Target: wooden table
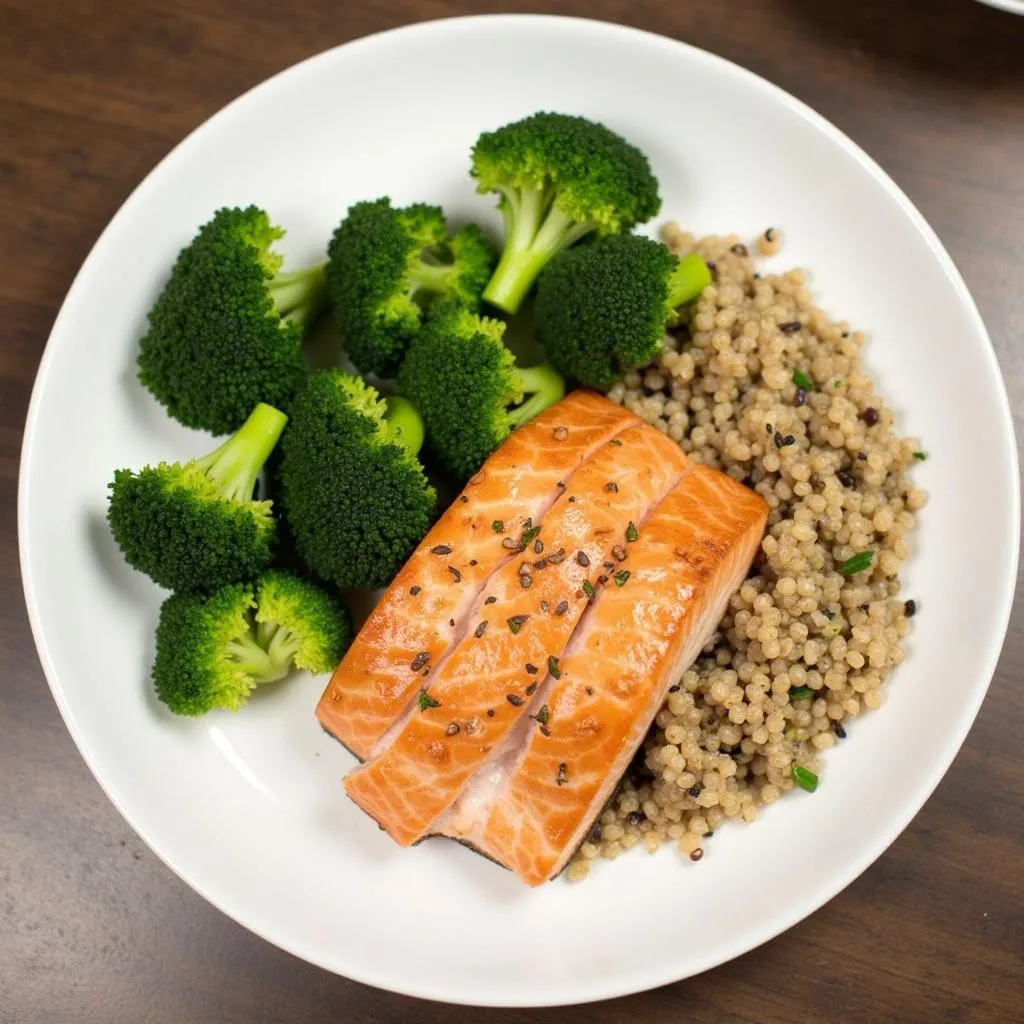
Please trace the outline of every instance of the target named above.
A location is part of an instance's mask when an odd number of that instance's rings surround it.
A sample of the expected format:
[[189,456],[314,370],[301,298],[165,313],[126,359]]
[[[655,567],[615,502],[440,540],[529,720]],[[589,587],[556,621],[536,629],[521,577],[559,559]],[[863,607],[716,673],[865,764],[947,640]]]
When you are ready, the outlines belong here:
[[[0,652],[0,1023],[5,1024],[307,1024],[311,1021],[626,1022],[832,1024],[1024,1021],[1024,752],[1024,616],[1021,601],[988,699],[962,753],[930,803],[882,859],[828,906],[775,942],[704,976],[642,996],[573,1010],[493,1012],[426,1004],[368,989],[297,961],[234,925],[164,868],[118,816],[80,760],[45,685],[24,614],[16,550],[15,499],[19,444],[32,381],[51,323],[74,273],[105,224],[138,181],[179,139],[237,94],[298,59],[361,35],[420,19],[500,9],[499,4],[430,0],[310,0],[290,6],[278,0],[0,0]],[[811,103],[880,160],[937,229],[968,280],[997,347],[1018,423],[1024,411],[1024,20],[963,0],[707,0],[563,0],[529,7],[623,21],[691,42],[746,65]]]

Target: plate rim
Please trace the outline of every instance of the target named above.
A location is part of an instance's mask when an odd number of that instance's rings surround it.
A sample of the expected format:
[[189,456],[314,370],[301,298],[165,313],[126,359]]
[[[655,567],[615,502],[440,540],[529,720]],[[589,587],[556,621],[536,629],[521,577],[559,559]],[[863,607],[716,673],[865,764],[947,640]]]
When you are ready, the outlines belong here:
[[1020,554],[1020,531],[1013,533],[1013,548],[998,596],[999,614],[987,658],[979,665],[978,678],[985,681],[966,706],[958,730],[950,736],[918,793],[895,817],[892,827],[868,846],[868,851],[792,912],[774,917],[769,925],[751,929],[728,958],[699,961],[685,970],[660,970],[594,991],[539,1000],[462,998],[420,985],[400,986],[370,970],[341,971],[328,957],[250,923],[244,909],[230,908],[215,894],[192,880],[140,830],[116,791],[115,784],[99,775],[88,743],[78,727],[51,661],[32,583],[30,554],[26,543],[32,457],[37,423],[56,354],[54,339],[63,326],[69,301],[77,288],[83,272],[116,223],[126,216],[155,173],[192,139],[281,77],[313,63],[334,59],[340,51],[383,45],[392,37],[442,32],[467,22],[499,28],[511,22],[543,26],[557,23],[570,30],[618,35],[625,40],[687,53],[692,59],[709,61],[763,91],[829,138],[885,189],[927,244],[956,293],[964,311],[984,339],[985,359],[999,398],[997,414],[1009,443],[1012,516],[1019,523],[1021,515],[1019,452],[1007,390],[990,335],[959,268],[923,214],[883,168],[842,130],[799,98],[760,75],[724,57],[683,40],[618,22],[579,16],[524,13],[495,13],[444,17],[405,24],[340,43],[279,70],[232,99],[192,129],[149,169],[107,222],[72,279],[50,331],[36,373],[26,416],[19,461],[17,509],[17,531],[23,592],[32,636],[47,683],[64,723],[88,769],[116,810],[158,859],[197,894],[237,924],[281,950],[334,974],[393,993],[459,1006],[530,1007],[577,1005],[643,992],[692,977],[742,956],[780,935],[819,910],[871,867],[910,824],[934,793],[963,746],[991,686],[1011,618]]

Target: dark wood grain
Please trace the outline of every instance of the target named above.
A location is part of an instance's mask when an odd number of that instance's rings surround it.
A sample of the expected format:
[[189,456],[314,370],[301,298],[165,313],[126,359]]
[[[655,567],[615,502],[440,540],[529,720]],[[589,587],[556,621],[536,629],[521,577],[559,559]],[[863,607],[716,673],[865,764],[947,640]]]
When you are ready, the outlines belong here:
[[[996,679],[969,741],[931,802],[880,861],[826,907],[776,941],[707,975],[641,996],[574,1010],[494,1012],[433,1005],[370,990],[297,961],[244,931],[205,903],[159,863],[110,806],[72,746],[43,679],[24,613],[17,562],[15,508],[18,450],[31,383],[51,324],[75,271],[106,222],[138,181],[178,140],[231,98],[275,71],[328,46],[401,23],[504,6],[429,0],[314,0],[290,6],[275,0],[93,0],[0,0],[0,727],[0,1021],[4,1024],[306,1024],[310,1021],[539,1022],[687,1021],[691,1024],[865,1024],[869,1022],[997,1024],[1024,1020],[1024,817],[1024,616],[1019,599]],[[634,24],[694,43],[744,64],[808,101],[877,157],[933,223],[966,276],[992,334],[1007,379],[1018,427],[1024,411],[1024,21],[965,0],[870,0],[849,4],[804,0],[563,2],[520,8],[581,14]]]

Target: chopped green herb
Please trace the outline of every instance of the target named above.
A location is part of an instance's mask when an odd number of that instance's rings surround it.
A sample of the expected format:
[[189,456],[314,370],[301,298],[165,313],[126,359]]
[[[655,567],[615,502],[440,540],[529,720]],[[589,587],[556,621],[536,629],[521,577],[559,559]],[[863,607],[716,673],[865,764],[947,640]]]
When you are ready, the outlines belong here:
[[559,660],[556,656],[552,655],[548,657],[547,665],[550,675],[556,680],[561,678],[561,672],[559,666]]
[[915,451],[913,454],[913,458],[919,461],[923,461],[927,459],[927,453],[920,451]]
[[634,522],[630,521],[627,527],[625,536],[628,542],[635,542],[638,538],[638,530]]
[[792,379],[793,383],[799,388],[805,391],[809,391],[813,389],[813,384],[811,380],[803,370],[796,368],[793,372]]
[[418,696],[418,705],[421,712],[424,712],[429,709],[439,707],[441,703],[432,697],[425,691],[421,690]]
[[794,764],[791,770],[792,777],[795,783],[801,788],[812,794],[817,789],[819,781],[817,774],[809,770],[798,765]]
[[518,634],[530,616],[525,614],[519,614],[511,617],[507,619],[507,623],[510,630],[513,634]]
[[549,722],[550,714],[547,704],[541,706],[534,718],[540,725],[545,725]]
[[837,379],[833,382],[833,386],[837,388],[841,387],[843,383],[841,379]]
[[620,587],[624,585],[630,577],[630,570],[622,570],[615,573],[614,578],[615,584]]
[[852,556],[841,564],[838,571],[844,576],[849,577],[866,570],[871,566],[874,555],[874,551],[869,549],[858,553]]
[[497,533],[500,533],[504,531],[505,527],[504,521],[497,519],[492,522],[491,526],[493,531]]
[[592,599],[595,593],[595,589],[589,580],[585,580],[582,585],[582,589],[587,598]]
[[808,687],[795,687],[790,689],[789,694],[790,701],[809,699],[814,696],[814,691]]
[[523,547],[527,546],[530,542],[536,538],[540,531],[540,525],[524,530],[519,544]]

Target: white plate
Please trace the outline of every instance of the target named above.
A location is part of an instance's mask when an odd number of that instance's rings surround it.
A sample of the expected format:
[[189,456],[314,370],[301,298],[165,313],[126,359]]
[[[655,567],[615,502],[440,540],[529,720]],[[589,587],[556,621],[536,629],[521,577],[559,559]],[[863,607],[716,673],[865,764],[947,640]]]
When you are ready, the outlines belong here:
[[1010,12],[1019,15],[1024,15],[1024,0],[980,0],[980,2],[988,6]]
[[[313,58],[256,88],[196,131],[147,178],[109,225],[79,274],[55,325],[37,380],[23,450],[19,526],[27,603],[46,675],[71,734],[111,800],[164,861],[206,898],[254,932],[312,962],[375,986],[442,1000],[484,1004],[558,1004],[606,998],[666,983],[719,964],[773,937],[822,905],[876,859],[916,813],[951,763],[985,694],[1007,624],[1017,556],[1017,467],[1008,402],[983,324],[948,254],[911,204],[871,160],[818,115],[761,79],[705,52],[625,28],[578,20],[502,16],[428,23],[359,41]],[[442,840],[401,851],[345,799],[338,783],[351,759],[319,730],[312,712],[323,681],[302,677],[258,696],[245,711],[186,722],[163,712],[147,683],[160,592],[122,564],[104,523],[105,486],[114,468],[197,454],[211,442],[172,423],[134,380],[134,356],[145,316],[178,249],[219,204],[259,203],[287,228],[286,255],[298,262],[319,258],[331,229],[352,201],[389,192],[397,202],[441,201],[452,215],[498,224],[491,198],[476,196],[467,177],[467,152],[479,131],[542,108],[577,112],[606,121],[649,152],[663,186],[664,212],[699,233],[784,228],[786,263],[809,265],[822,304],[874,332],[868,356],[905,429],[921,436],[932,457],[917,472],[933,496],[916,537],[908,590],[920,603],[908,661],[897,671],[887,708],[850,728],[850,740],[831,753],[821,789],[776,804],[753,826],[722,829],[699,867],[666,850],[654,858],[636,852],[602,868],[581,887],[559,881],[534,892],[480,857]]]

